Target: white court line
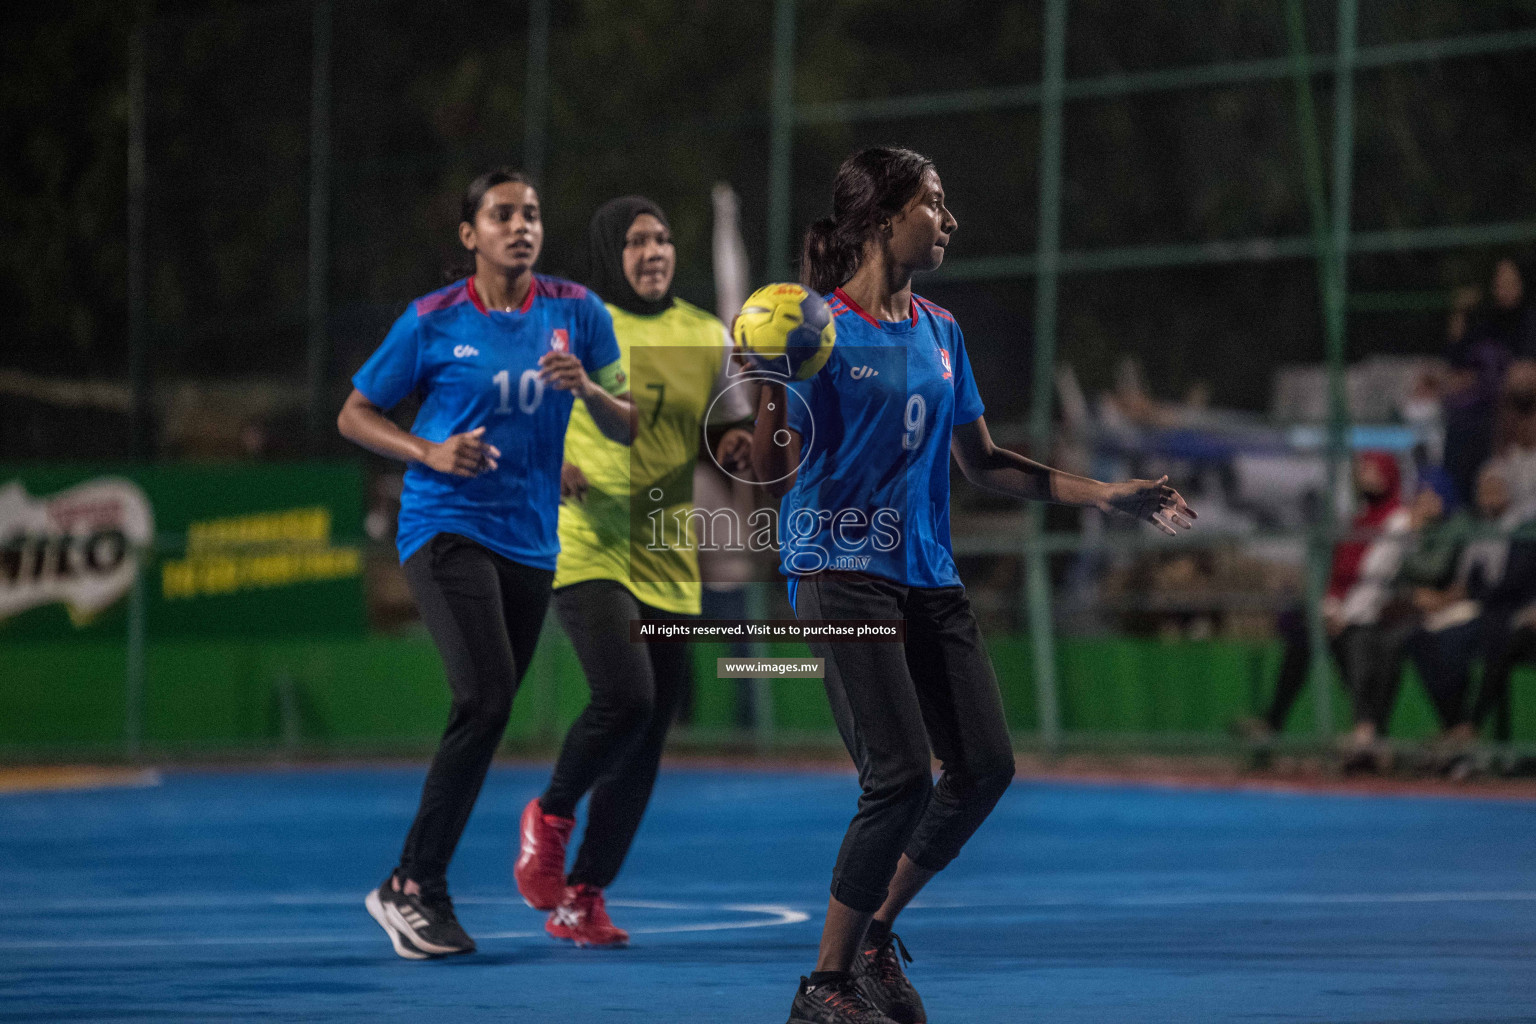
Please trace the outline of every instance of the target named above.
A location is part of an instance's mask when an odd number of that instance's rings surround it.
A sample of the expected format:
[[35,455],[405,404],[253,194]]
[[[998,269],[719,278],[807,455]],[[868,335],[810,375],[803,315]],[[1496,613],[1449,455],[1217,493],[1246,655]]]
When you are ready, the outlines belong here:
[[[116,910],[225,909],[258,906],[305,906],[350,905],[360,902],[362,897],[356,893],[228,894],[176,894],[62,899],[31,902],[9,900],[6,907],[26,912],[106,911]],[[455,906],[478,905],[507,905],[526,906],[521,898],[513,896],[467,896],[454,898]],[[608,901],[617,906],[650,907],[648,902],[617,901]],[[675,904],[654,904],[662,909],[673,909]]]
[[[6,910],[28,913],[75,911],[194,909],[222,909],[258,906],[304,906],[351,905],[362,902],[359,893],[222,894],[218,893],[152,895],[63,899],[34,901],[6,899]],[[771,906],[776,910],[780,905],[743,905],[624,899],[609,899],[608,906],[644,909],[693,910],[761,909]],[[455,906],[481,905],[526,907],[525,901],[516,896],[454,896]]]
[[[1366,893],[1178,893],[1100,898],[1042,897],[1023,901],[975,903],[919,900],[910,905],[913,910],[980,909],[995,911],[1043,909],[1199,906],[1358,905],[1536,902],[1536,891],[1434,892]],[[243,896],[218,894],[55,901],[10,906],[22,913],[64,909],[110,911],[352,905],[357,902],[356,894],[314,894]],[[257,936],[189,936],[160,938],[141,936],[106,939],[0,941],[0,950],[311,945],[374,942],[373,935],[343,933]],[[644,909],[755,914],[764,918],[629,929],[632,934],[656,935],[744,929],[799,924],[811,919],[809,913],[778,904],[717,904],[638,900],[612,900],[610,906]],[[458,904],[521,905],[516,897],[465,897]],[[542,931],[502,931],[481,934],[483,939],[518,939],[542,936]]]
[[[769,919],[741,922],[718,922],[650,928],[627,928],[629,934],[668,934],[756,928],[803,923],[811,918],[808,913],[777,905],[749,905],[727,904],[717,905],[683,904],[649,901],[615,901],[607,901],[610,906],[662,909],[717,909],[723,911],[771,915]],[[524,937],[531,933],[488,933],[487,938]]]
[[[91,939],[0,941],[0,950],[10,951],[61,949],[120,949],[164,947],[264,946],[367,943],[377,944],[377,936],[360,927],[356,933],[247,936],[126,937],[118,939]],[[768,904],[711,904],[613,900],[610,905],[686,911],[713,911],[767,915],[763,918],[634,929],[630,933],[653,935],[755,928],[796,924],[809,920],[810,914],[784,906]],[[341,898],[328,895],[317,897],[284,897],[281,903],[276,898],[231,902],[229,897],[212,897],[210,902],[194,906],[224,907],[264,902],[268,905],[327,905],[358,902],[356,897]],[[543,931],[504,931],[480,934],[480,940],[532,938],[545,935]],[[144,898],[134,909],[161,909],[167,905]],[[485,898],[479,902],[522,903],[512,898]],[[184,897],[177,907],[186,908],[189,897]]]
[[1451,903],[1525,901],[1536,901],[1536,892],[1516,892],[1475,893],[1443,892],[1380,894],[1299,893],[1295,894],[1212,894],[1204,896],[1131,897],[1118,901],[1118,905],[1135,906],[1160,906],[1222,904],[1299,905]]
[[[1229,905],[1344,905],[1499,902],[1536,902],[1536,890],[1376,893],[1176,893],[1105,897],[1045,896],[999,902],[976,903],[918,898],[910,905],[912,909],[1023,909],[1046,908]],[[15,915],[78,911],[111,912],[115,911],[212,910],[263,907],[348,906],[361,901],[357,894],[304,893],[270,895],[198,894],[31,901],[6,900],[7,910]],[[640,909],[784,913],[802,915],[795,919],[767,923],[792,924],[808,919],[802,913],[774,904],[721,904],[615,899],[607,901],[609,906]],[[467,896],[453,900],[457,906],[525,906],[521,898],[510,896]]]

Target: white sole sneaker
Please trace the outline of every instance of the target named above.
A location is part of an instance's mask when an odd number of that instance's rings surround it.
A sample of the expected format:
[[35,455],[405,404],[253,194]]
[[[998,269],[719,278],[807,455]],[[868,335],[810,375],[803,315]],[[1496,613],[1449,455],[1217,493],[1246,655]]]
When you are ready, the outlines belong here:
[[426,923],[413,908],[407,908],[415,918],[414,923],[403,914],[397,905],[393,903],[386,905],[379,901],[382,910],[389,927],[399,934],[414,949],[432,956],[448,956],[473,952],[473,947],[463,948],[442,945],[424,939],[416,929],[417,924],[423,925]]
[[414,960],[430,959],[430,955],[417,948],[393,926],[381,901],[376,890],[371,890],[365,898],[365,906],[369,914],[388,935],[396,953],[402,958]]

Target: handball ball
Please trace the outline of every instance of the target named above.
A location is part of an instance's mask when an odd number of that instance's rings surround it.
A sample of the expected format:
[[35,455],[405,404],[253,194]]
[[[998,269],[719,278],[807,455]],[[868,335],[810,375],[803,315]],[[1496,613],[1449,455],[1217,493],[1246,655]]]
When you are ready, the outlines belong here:
[[765,286],[748,297],[734,323],[733,334],[738,348],[757,368],[798,381],[809,379],[822,369],[829,359],[835,340],[835,327],[831,313],[822,297],[798,284],[779,283]]

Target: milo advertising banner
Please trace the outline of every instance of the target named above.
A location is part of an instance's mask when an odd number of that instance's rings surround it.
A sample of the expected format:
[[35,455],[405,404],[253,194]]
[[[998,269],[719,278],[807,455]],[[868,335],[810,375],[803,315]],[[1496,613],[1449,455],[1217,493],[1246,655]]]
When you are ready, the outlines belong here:
[[0,467],[0,640],[121,636],[136,572],[145,571],[146,620],[150,636],[360,634],[366,622],[363,582],[363,482],[361,468],[350,463],[247,466],[150,466],[138,467],[40,466]]

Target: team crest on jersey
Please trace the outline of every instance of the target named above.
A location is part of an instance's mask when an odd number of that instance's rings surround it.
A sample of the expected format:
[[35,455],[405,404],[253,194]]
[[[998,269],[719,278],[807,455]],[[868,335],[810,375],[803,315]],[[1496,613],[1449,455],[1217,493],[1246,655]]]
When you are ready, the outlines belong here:
[[563,353],[569,352],[569,337],[567,329],[555,329],[552,334],[550,341],[550,347],[552,351]]
[[950,357],[947,351],[941,347],[939,350],[940,359],[944,369],[941,379],[952,379],[952,370]]

